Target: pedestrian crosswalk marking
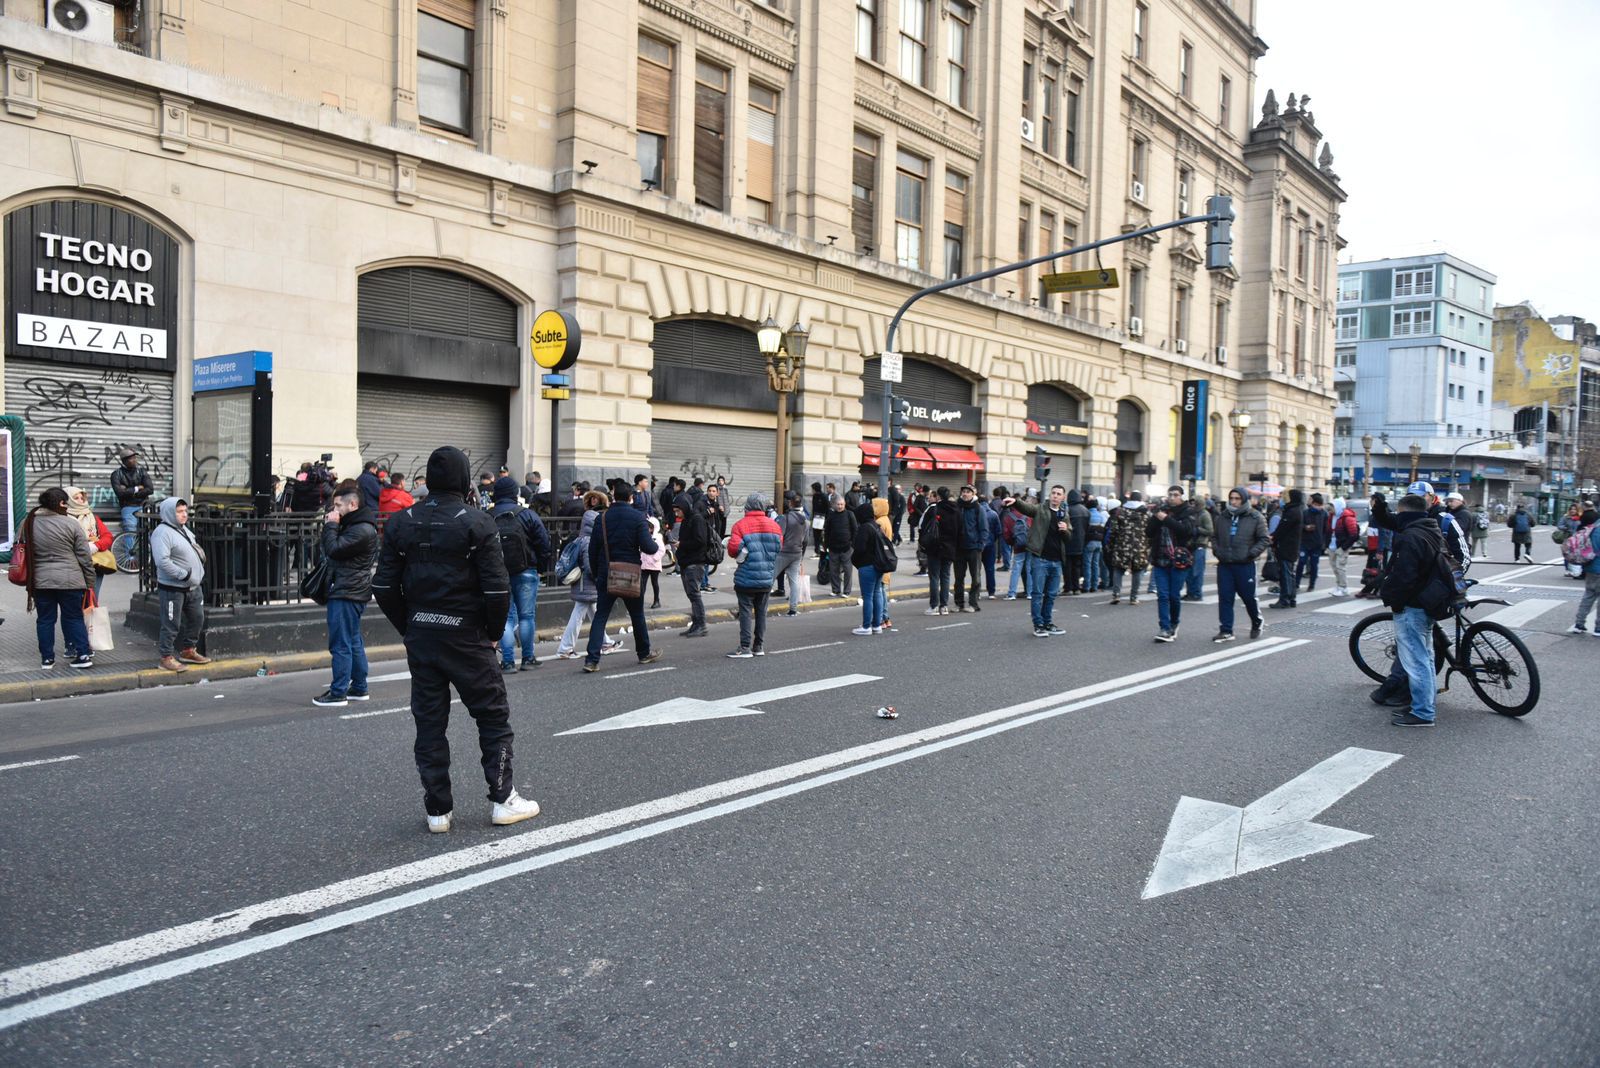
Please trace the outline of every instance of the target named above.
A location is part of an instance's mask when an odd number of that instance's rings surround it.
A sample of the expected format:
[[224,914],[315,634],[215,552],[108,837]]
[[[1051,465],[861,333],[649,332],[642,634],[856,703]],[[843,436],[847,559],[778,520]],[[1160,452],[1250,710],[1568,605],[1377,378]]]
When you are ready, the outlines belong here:
[[1538,618],[1551,609],[1567,603],[1562,600],[1533,598],[1499,610],[1482,619],[1509,627],[1518,627],[1525,626]]
[[1355,615],[1370,611],[1375,611],[1381,609],[1381,603],[1364,600],[1350,600],[1316,609],[1317,612],[1322,614]]

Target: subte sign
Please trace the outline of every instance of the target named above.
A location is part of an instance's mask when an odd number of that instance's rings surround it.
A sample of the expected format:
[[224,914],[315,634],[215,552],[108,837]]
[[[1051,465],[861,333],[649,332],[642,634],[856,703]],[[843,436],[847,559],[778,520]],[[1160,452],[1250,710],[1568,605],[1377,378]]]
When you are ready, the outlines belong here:
[[542,368],[549,371],[563,371],[575,364],[581,347],[581,330],[575,317],[564,311],[550,309],[541,313],[535,320],[530,340],[534,360]]

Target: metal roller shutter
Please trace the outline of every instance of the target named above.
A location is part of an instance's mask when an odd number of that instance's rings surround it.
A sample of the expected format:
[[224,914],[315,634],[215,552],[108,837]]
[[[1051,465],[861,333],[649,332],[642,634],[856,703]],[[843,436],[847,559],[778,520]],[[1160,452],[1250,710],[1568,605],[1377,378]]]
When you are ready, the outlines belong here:
[[41,490],[55,486],[76,485],[87,491],[93,507],[105,517],[117,514],[109,479],[118,451],[126,446],[138,450],[154,482],[158,498],[172,492],[174,451],[173,376],[165,372],[116,370],[10,358],[5,365],[6,410],[20,416],[26,424],[26,496],[31,505]]
[[448,444],[462,449],[471,461],[474,478],[485,469],[493,475],[506,460],[509,446],[508,393],[502,389],[392,377],[362,375],[358,377],[357,416],[359,446],[362,460],[376,460],[388,470],[412,477],[425,473],[428,456],[435,448]]
[[723,475],[734,492],[734,508],[741,508],[744,497],[754,491],[771,497],[775,478],[775,430],[659,420],[652,423],[651,473],[660,481],[676,475],[691,483],[694,477],[701,476],[711,483],[719,475]]

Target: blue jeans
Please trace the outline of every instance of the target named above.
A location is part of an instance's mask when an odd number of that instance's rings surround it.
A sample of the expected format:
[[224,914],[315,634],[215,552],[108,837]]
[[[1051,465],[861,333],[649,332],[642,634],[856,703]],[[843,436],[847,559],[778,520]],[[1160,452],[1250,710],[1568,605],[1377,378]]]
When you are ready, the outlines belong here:
[[358,693],[366,692],[368,687],[368,665],[361,629],[361,620],[366,603],[349,600],[333,599],[327,603],[326,613],[329,636],[329,650],[332,656],[332,677],[329,688],[331,694],[342,696],[352,691]]
[[1422,608],[1400,609],[1394,613],[1393,624],[1397,640],[1399,665],[1403,670],[1409,682],[1412,714],[1421,719],[1432,721],[1436,716],[1434,660],[1432,642],[1433,622]]
[[138,505],[125,505],[120,507],[122,532],[134,532],[137,528],[137,516],[142,507]]
[[606,639],[604,631],[614,605],[620,602],[629,614],[635,639],[635,651],[640,659],[650,654],[651,648],[644,611],[644,597],[630,598],[616,597],[604,587],[605,573],[601,572],[597,577],[600,584],[586,648],[586,663],[599,664],[602,647]]
[[1294,587],[1297,592],[1302,576],[1308,579],[1306,587],[1308,592],[1313,591],[1318,575],[1318,571],[1322,553],[1302,550],[1294,573]]
[[1060,562],[1035,556],[1029,558],[1029,573],[1028,582],[1031,605],[1032,622],[1035,630],[1053,625],[1053,608],[1062,571]]
[[1170,567],[1157,566],[1152,568],[1152,581],[1156,589],[1158,601],[1158,617],[1161,631],[1174,631],[1179,627],[1183,591],[1188,572]]
[[983,563],[985,571],[986,585],[986,591],[992,598],[996,588],[996,565],[997,549],[995,543],[992,543],[983,550]]
[[952,574],[953,562],[947,559],[939,559],[930,557],[928,561],[929,583],[929,601],[932,608],[948,607]]
[[1015,552],[1018,551],[1009,543],[1002,540],[999,544],[999,551],[1000,565],[1008,568],[1012,566]]
[[501,662],[506,665],[514,664],[519,636],[524,661],[535,661],[535,607],[540,581],[539,572],[531,569],[511,576],[510,607],[506,624],[499,643]]
[[886,614],[886,600],[882,583],[882,577],[877,568],[869,564],[858,569],[860,583],[859,590],[862,600],[862,628],[882,627]]
[[1186,581],[1185,596],[1200,597],[1202,593],[1206,561],[1206,553],[1204,549],[1196,548],[1193,552],[1194,561],[1192,566],[1186,574]]
[[1252,624],[1259,622],[1261,617],[1255,591],[1257,576],[1254,562],[1238,563],[1221,563],[1217,564],[1218,578],[1218,594],[1219,630],[1232,634],[1234,626],[1234,601],[1236,593],[1243,602]]
[[1084,564],[1084,579],[1086,592],[1094,592],[1100,589],[1104,584],[1102,577],[1103,545],[1097,542],[1086,543],[1083,560]]
[[1024,549],[1014,549],[1013,562],[1008,584],[1008,596],[1015,596],[1020,580],[1026,590],[1028,583],[1028,573],[1032,557]]
[[91,652],[83,611],[84,589],[35,589],[34,599],[37,612],[36,633],[41,660],[55,660],[55,633],[58,616],[65,641],[65,653],[69,658]]

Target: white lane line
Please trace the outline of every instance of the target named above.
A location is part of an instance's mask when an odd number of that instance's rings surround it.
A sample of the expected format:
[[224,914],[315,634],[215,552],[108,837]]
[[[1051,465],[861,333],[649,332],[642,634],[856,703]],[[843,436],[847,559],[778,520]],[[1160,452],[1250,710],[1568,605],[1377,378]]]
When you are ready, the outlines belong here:
[[1540,564],[1533,564],[1497,574],[1491,579],[1481,580],[1486,583],[1490,581],[1503,584],[1530,575],[1540,574],[1546,571],[1546,565]]
[[1563,591],[1581,595],[1584,587],[1575,582],[1568,586],[1513,582],[1504,582],[1496,580],[1480,580],[1479,586],[1510,587],[1512,592],[1525,589]]
[[927,631],[936,631],[946,629],[951,629],[957,627],[962,627],[972,625],[972,621],[967,621],[923,628]]
[[[9,999],[248,932],[251,925],[263,919],[317,912],[561,843],[668,816],[714,802],[946,738],[1043,710],[1069,711],[1141,692],[1309,643],[1307,639],[1266,638],[1250,646],[1219,651],[946,723],[903,736],[888,738],[603,813],[502,838],[248,906],[233,911],[0,973],[0,998]],[[201,954],[0,1010],[0,1029],[41,1016],[237,957]],[[260,936],[209,952],[225,954],[249,945],[255,953],[293,940],[263,944]],[[584,854],[550,855],[533,858],[535,867]],[[364,907],[379,908],[403,899],[393,898]],[[275,933],[308,931],[310,924]],[[200,961],[177,971],[155,971]],[[417,903],[408,893],[401,908]]]
[[790,648],[769,650],[767,655],[781,655],[837,646],[845,643],[842,641],[835,641]]
[[1482,618],[1481,621],[1494,622],[1512,628],[1524,627],[1553,608],[1569,604],[1561,600],[1533,598],[1502,609]]
[[677,670],[675,666],[664,666],[664,667],[644,669],[603,676],[609,679],[621,679]]
[[369,683],[380,683],[384,682],[408,680],[411,676],[409,670],[405,671],[369,677]]
[[[352,720],[386,715],[401,712],[408,712],[412,709],[407,705],[393,708],[354,713],[341,714],[338,718],[342,720]],[[452,706],[463,703],[459,697],[451,700]]]
[[1354,615],[1370,611],[1377,611],[1382,609],[1381,602],[1376,602],[1364,599],[1346,601],[1316,609],[1315,612],[1319,614]]
[[0,772],[30,767],[59,763],[81,759],[80,755],[69,755],[53,758],[48,758],[26,761],[4,765],[0,765]]

